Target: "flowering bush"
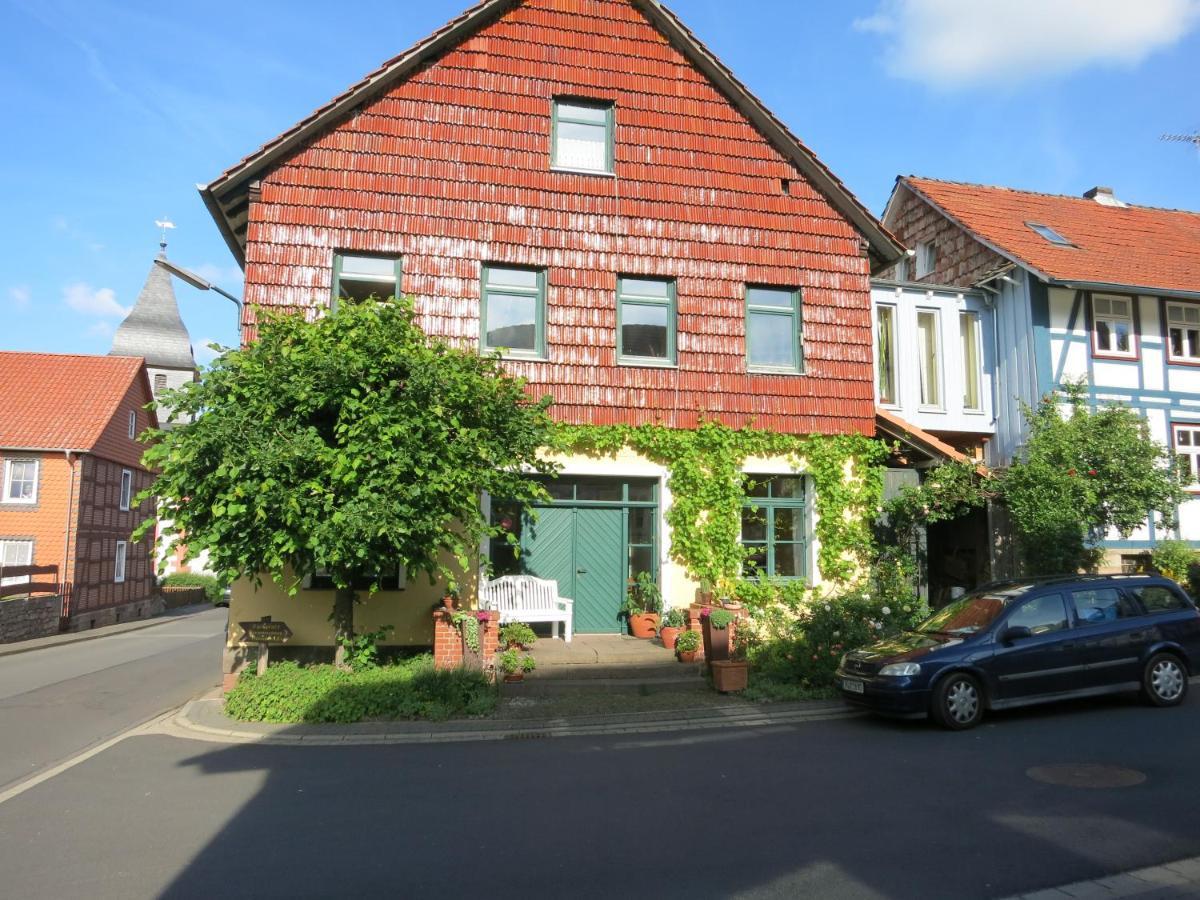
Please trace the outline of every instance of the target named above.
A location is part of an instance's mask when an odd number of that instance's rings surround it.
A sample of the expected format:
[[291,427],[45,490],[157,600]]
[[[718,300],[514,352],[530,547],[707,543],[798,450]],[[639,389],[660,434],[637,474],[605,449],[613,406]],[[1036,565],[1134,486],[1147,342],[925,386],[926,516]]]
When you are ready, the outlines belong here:
[[914,626],[928,615],[928,610],[905,583],[877,575],[871,582],[836,594],[822,594],[799,582],[760,581],[743,583],[736,594],[746,606],[749,618],[737,632],[756,674],[769,680],[817,689],[829,687],[843,653],[870,644]]

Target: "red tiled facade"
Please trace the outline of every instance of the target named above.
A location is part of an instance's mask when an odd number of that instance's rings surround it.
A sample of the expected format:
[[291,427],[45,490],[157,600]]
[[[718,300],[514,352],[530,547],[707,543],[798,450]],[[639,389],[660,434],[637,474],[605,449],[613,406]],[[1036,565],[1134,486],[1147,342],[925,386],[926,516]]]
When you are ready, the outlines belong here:
[[[563,421],[594,424],[655,422],[693,428],[701,417],[793,433],[872,433],[874,424],[868,258],[862,233],[771,141],[628,0],[525,0],[511,8],[271,166],[248,195],[244,340],[255,339],[255,306],[298,309],[328,304],[335,251],[400,255],[403,293],[414,295],[423,328],[468,347],[479,341],[481,265],[491,263],[540,267],[546,272],[546,361],[509,361],[535,396],[552,395],[554,415]],[[676,279],[678,367],[620,366],[616,351],[616,287],[620,274]],[[802,297],[804,374],[759,374],[747,371],[744,298],[747,284],[800,289]],[[551,105],[557,96],[614,103],[614,175],[578,174],[551,170]]]
[[[36,503],[0,502],[0,540],[33,541],[33,564],[57,566],[64,590],[63,615],[72,630],[116,621],[125,609],[129,618],[149,614],[158,600],[153,568],[153,535],[135,543],[129,539],[134,528],[153,512],[153,502],[121,510],[121,473],[131,472],[131,499],[152,482],[152,473],[141,465],[142,445],[129,437],[130,415],[134,416],[134,436],[157,424],[153,414],[143,409],[152,396],[141,358],[0,352],[0,395],[7,397],[0,412],[0,471],[4,459],[37,460]],[[115,579],[116,541],[126,541],[125,578],[119,583]]]
[[914,281],[942,285],[971,286],[1006,260],[1003,256],[980,242],[920,196],[910,190],[901,190],[889,208],[889,228],[907,245],[914,248],[923,243],[932,244],[935,249],[934,268],[920,278],[916,278],[915,259],[902,259],[886,277],[902,281]]

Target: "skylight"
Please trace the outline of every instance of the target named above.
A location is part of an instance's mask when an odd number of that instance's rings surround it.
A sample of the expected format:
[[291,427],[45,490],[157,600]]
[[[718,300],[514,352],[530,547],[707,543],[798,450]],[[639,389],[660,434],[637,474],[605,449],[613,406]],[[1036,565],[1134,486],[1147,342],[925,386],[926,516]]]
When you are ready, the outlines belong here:
[[1024,223],[1035,232],[1048,241],[1054,244],[1062,246],[1075,246],[1071,241],[1049,226],[1042,224],[1031,222]]

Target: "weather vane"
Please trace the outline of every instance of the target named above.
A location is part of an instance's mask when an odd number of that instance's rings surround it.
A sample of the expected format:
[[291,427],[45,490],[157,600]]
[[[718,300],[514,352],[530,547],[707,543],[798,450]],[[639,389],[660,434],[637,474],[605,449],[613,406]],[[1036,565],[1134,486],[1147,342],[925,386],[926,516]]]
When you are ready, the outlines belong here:
[[176,228],[175,224],[165,217],[163,219],[155,221],[155,225],[160,229],[160,249],[165,252],[167,244],[167,230]]

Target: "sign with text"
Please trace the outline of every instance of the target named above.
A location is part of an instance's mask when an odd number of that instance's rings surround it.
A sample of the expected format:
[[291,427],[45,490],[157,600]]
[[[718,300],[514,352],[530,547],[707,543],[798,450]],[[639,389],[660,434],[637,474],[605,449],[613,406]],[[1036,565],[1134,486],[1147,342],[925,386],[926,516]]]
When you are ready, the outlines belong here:
[[244,632],[243,640],[247,642],[267,644],[284,643],[292,637],[293,633],[286,623],[281,621],[274,621],[269,618],[265,618],[259,621],[240,622],[239,626]]

